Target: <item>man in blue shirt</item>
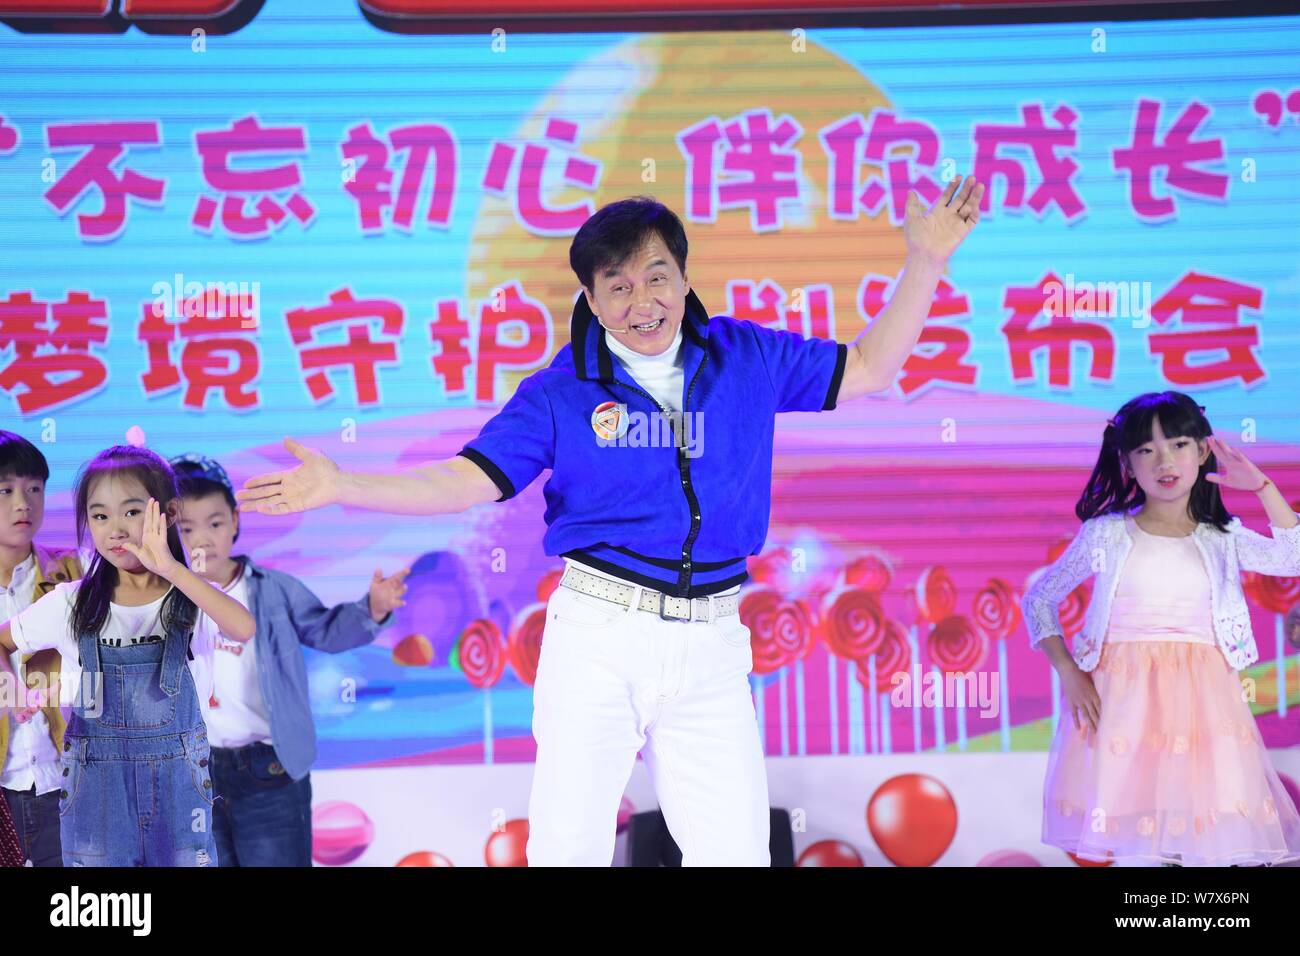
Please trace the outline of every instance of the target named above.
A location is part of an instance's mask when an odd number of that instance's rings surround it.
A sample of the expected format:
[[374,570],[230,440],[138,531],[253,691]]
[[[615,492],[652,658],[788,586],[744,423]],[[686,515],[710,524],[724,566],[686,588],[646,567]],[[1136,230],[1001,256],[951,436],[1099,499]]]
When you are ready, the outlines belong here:
[[768,803],[764,763],[747,676],[753,666],[748,633],[736,613],[748,555],[760,553],[768,527],[775,414],[833,409],[841,401],[887,389],[915,347],[947,260],[978,221],[983,185],[954,179],[929,211],[911,194],[904,229],[909,255],[890,305],[850,346],[709,314],[687,282],[687,239],[679,218],[653,199],[635,198],[606,205],[581,226],[570,247],[570,263],[583,288],[571,319],[571,340],[546,367],[523,380],[510,400],[455,457],[395,474],[344,472],[325,456],[288,438],[285,446],[303,463],[291,470],[253,477],[238,494],[242,509],[277,515],[340,503],[400,514],[445,514],[512,497],[547,470],[544,551],[567,561],[561,584],[550,598],[534,693],[533,734],[539,746],[529,807],[529,864],[611,864],[618,806],[638,753],[643,754],[667,823],[687,865],[769,865]]

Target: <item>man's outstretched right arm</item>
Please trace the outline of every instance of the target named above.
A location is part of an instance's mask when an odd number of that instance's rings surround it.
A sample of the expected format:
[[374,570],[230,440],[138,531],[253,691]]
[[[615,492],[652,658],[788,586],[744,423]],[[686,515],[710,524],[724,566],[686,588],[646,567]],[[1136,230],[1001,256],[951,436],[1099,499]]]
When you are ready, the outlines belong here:
[[337,504],[396,514],[433,515],[459,513],[475,505],[500,499],[502,493],[492,479],[474,462],[462,456],[431,462],[401,472],[375,473],[343,471],[326,455],[286,438],[284,446],[302,462],[293,469],[253,476],[235,493],[241,510],[273,515],[294,513]]

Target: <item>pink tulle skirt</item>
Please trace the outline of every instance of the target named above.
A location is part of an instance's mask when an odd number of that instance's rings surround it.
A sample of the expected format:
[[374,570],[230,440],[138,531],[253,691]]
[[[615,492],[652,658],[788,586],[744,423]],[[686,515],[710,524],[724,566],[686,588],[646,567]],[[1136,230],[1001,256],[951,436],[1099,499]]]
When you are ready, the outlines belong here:
[[1216,645],[1197,641],[1107,641],[1092,677],[1101,701],[1099,728],[1078,730],[1065,707],[1050,753],[1044,795],[1043,841],[1086,859],[1191,865],[1272,864],[1300,858],[1300,816],[1273,768],[1239,678]]

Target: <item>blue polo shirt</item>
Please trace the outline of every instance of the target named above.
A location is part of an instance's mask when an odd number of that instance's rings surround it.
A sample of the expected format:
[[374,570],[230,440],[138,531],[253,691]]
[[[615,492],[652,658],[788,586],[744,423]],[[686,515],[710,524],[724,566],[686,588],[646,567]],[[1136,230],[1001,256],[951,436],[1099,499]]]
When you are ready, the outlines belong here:
[[459,453],[480,466],[501,491],[500,501],[511,499],[547,469],[544,550],[549,555],[563,556],[680,598],[702,596],[726,590],[747,580],[747,556],[760,553],[768,531],[775,415],[780,412],[833,410],[848,354],[845,344],[765,328],[749,321],[709,315],[693,291],[688,294],[683,325],[684,376],[683,423],[671,429],[660,406],[614,358],[584,296],[577,298],[571,322],[571,341],[558,352],[549,366],[522,380],[513,396]]

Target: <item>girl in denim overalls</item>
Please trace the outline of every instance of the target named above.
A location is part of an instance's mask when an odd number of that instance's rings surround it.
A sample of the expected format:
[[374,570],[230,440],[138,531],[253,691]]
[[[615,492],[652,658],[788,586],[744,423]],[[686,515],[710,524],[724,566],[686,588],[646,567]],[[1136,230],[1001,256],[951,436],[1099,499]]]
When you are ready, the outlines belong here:
[[251,638],[256,623],[246,608],[189,571],[175,524],[178,501],[174,473],[162,458],[143,448],[116,446],[93,458],[77,481],[75,496],[79,540],[89,525],[96,552],[84,579],[62,584],[0,628],[0,678],[13,679],[6,652],[59,648],[63,663],[59,698],[73,707],[64,745],[64,785],[60,806],[64,864],[71,866],[201,866],[217,864],[212,832],[212,790],[207,768],[209,752],[203,710],[211,694],[211,663],[216,633],[241,641]]

